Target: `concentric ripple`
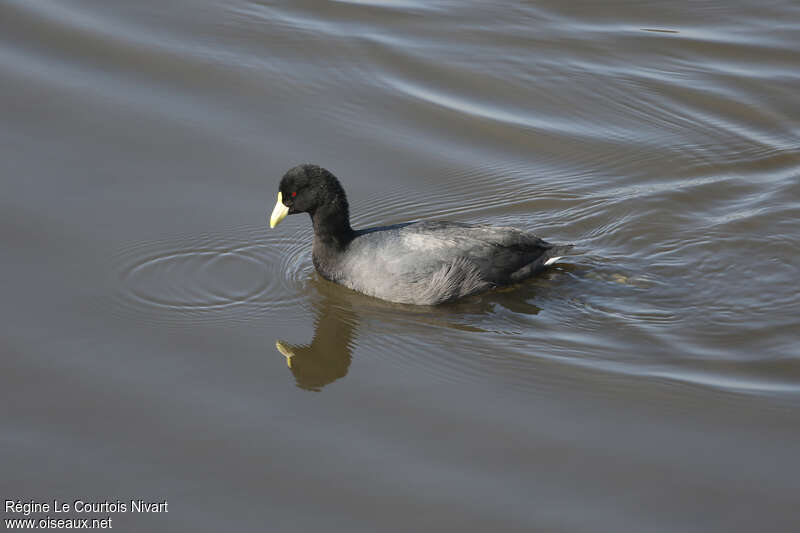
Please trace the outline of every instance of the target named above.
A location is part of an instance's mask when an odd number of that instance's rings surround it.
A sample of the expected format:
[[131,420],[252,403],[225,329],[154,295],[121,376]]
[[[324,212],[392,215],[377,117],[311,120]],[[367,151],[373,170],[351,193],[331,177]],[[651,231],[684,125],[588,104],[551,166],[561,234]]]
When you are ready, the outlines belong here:
[[[227,250],[185,250],[147,258],[126,272],[125,282],[140,300],[171,308],[205,308],[222,307],[243,302],[263,292],[267,282],[263,265],[250,254],[252,247],[238,247]],[[163,296],[161,287],[168,287],[171,291]]]
[[307,306],[303,295],[313,271],[310,255],[310,228],[300,228],[293,234],[268,233],[264,227],[231,228],[224,232],[135,244],[121,250],[113,259],[114,308],[137,314],[139,319],[168,323],[193,322],[204,320],[220,322],[241,322],[269,314],[284,315],[287,308],[301,313]]

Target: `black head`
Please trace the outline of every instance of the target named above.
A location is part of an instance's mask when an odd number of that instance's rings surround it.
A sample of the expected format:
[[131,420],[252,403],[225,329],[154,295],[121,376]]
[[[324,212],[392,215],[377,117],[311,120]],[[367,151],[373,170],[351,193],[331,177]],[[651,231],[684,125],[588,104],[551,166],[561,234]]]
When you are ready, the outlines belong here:
[[310,215],[314,223],[315,233],[337,233],[350,231],[349,220],[349,207],[344,190],[336,177],[329,171],[319,166],[311,164],[303,164],[290,169],[282,178],[279,187],[278,199],[270,221],[270,226],[274,227],[287,215],[306,212]]

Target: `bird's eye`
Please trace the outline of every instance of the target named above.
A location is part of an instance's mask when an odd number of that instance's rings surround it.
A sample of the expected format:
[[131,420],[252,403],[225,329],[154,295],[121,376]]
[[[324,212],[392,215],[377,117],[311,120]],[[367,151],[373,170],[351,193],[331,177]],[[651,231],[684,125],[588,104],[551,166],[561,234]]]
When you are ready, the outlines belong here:
[[292,198],[296,197],[297,193],[298,192],[294,191],[291,193],[291,197],[294,197]]

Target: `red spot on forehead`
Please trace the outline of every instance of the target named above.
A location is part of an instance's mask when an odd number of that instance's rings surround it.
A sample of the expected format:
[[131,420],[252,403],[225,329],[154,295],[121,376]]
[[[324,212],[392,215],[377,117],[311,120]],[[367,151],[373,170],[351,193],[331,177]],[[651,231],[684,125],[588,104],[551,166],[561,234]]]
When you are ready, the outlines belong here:
[[297,193],[296,191],[293,191],[291,194],[292,197],[296,197]]

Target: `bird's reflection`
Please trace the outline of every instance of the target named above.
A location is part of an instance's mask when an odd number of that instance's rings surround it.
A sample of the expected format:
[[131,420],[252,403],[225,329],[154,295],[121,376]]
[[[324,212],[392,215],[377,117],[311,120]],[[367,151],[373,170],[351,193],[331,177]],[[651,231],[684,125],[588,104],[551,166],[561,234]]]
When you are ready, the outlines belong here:
[[278,340],[275,345],[279,352],[285,356],[287,365],[295,377],[297,386],[306,390],[319,391],[325,386],[345,376],[348,372],[352,357],[351,353],[355,336],[356,316],[352,309],[346,301],[335,301],[325,295],[316,307],[317,313],[313,340],[307,345],[294,345]]
[[280,340],[276,341],[276,348],[286,359],[286,364],[294,376],[297,386],[306,390],[319,391],[327,385],[347,375],[352,359],[352,353],[357,341],[357,328],[361,319],[377,323],[397,335],[429,335],[438,328],[461,331],[466,334],[484,333],[495,328],[492,317],[507,312],[517,315],[536,315],[540,309],[530,302],[541,287],[533,283],[501,289],[473,297],[451,304],[432,307],[390,303],[356,293],[332,283],[315,277],[309,295],[315,311],[314,336],[310,344],[296,345]]

